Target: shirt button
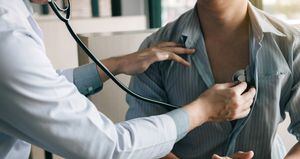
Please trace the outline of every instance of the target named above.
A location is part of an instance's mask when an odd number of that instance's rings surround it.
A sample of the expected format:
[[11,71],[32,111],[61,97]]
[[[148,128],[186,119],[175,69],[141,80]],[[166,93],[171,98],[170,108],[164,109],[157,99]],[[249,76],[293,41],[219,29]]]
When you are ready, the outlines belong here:
[[93,87],[88,87],[88,91],[89,93],[93,92],[94,88],[93,90]]

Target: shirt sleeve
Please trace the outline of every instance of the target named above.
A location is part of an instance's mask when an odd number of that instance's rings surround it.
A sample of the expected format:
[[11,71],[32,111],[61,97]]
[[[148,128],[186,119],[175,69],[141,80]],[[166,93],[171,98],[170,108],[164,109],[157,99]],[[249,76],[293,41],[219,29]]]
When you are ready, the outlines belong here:
[[[148,70],[141,74],[132,77],[130,83],[129,88],[135,92],[143,96],[148,98],[157,100],[159,101],[168,102],[168,98],[163,86],[163,83],[159,68],[159,63],[155,63],[148,68]],[[142,101],[131,96],[127,94],[127,102],[129,105],[129,109],[126,115],[126,119],[132,119],[140,117],[145,117],[154,115],[158,115],[166,113],[170,111],[169,109],[160,105],[150,103]],[[176,113],[170,112],[169,115],[176,121],[177,133],[177,141],[183,138],[187,134],[189,125],[188,114],[183,110],[181,109],[176,111]],[[140,50],[150,47],[151,43],[151,35],[141,44]]]
[[103,158],[107,159],[130,158],[159,158],[164,156],[170,152],[176,140],[177,136],[176,126],[174,120],[168,115],[163,115],[141,118],[115,124],[103,114],[98,112],[95,106],[86,97],[79,93],[76,87],[67,80],[65,76],[60,76],[53,68],[50,62],[44,53],[42,47],[37,41],[30,36],[30,32],[23,28],[15,29],[10,28],[8,31],[1,31],[0,52],[0,103],[1,107],[0,116],[0,131],[8,135],[41,147],[51,152],[67,158]]
[[292,70],[293,84],[290,99],[287,105],[287,111],[289,112],[291,119],[291,123],[288,129],[291,134],[295,135],[299,142],[300,140],[300,37],[299,35],[297,40],[296,38],[296,40],[293,47],[294,47],[293,56],[293,63]]
[[103,83],[98,73],[96,64],[92,63],[93,64],[89,64],[75,68],[76,69],[57,70],[56,72],[60,75],[61,75],[65,76],[68,81],[75,84],[75,85],[80,93],[86,96],[89,96],[94,94],[102,90],[103,86]]

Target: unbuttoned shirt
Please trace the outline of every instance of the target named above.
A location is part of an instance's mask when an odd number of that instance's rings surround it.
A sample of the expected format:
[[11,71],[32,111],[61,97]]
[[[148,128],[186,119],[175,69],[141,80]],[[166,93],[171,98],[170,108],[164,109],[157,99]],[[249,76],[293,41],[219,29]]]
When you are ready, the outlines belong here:
[[67,158],[87,158],[92,159],[101,158],[105,159],[114,158],[158,158],[167,154],[172,148],[175,142],[184,136],[187,132],[188,119],[185,111],[179,109],[167,114],[154,117],[144,118],[115,124],[102,113],[97,111],[96,107],[84,96],[94,94],[102,88],[102,84],[96,68],[96,64],[91,64],[74,69],[55,71],[45,53],[45,48],[42,39],[42,32],[31,15],[30,10],[31,10],[29,1],[25,0],[0,0],[0,159],[27,159],[29,156],[31,144],[39,146],[49,151]]
[[[280,21],[268,14],[256,8],[249,2],[248,9],[251,25],[250,47],[250,64],[252,67],[251,75],[254,79],[257,92],[253,109],[245,126],[238,136],[235,146],[235,151],[245,151],[254,150],[256,159],[282,159],[286,152],[283,144],[276,133],[278,125],[285,119],[285,112],[288,112],[291,118],[291,123],[288,129],[290,133],[294,134],[299,141],[300,137],[300,33],[294,28]],[[195,54],[181,56],[193,64],[188,68],[183,66],[175,62],[170,61],[157,63],[153,65],[144,73],[133,77],[130,84],[130,88],[136,92],[147,97],[159,100],[180,106],[190,103],[215,83],[205,45],[205,40],[202,33],[196,7],[181,16],[175,21],[168,24],[152,35],[147,38],[141,45],[141,49],[147,48],[162,41],[172,41],[177,42],[188,48],[196,48]],[[191,159],[200,159],[211,158],[212,154],[223,154],[226,148],[229,136],[233,130],[231,122],[221,122],[219,123],[207,123],[191,132],[182,140],[176,143],[172,151],[180,158]],[[147,103],[128,96],[127,101],[130,107],[127,113],[127,119],[162,114],[170,111],[170,109]]]

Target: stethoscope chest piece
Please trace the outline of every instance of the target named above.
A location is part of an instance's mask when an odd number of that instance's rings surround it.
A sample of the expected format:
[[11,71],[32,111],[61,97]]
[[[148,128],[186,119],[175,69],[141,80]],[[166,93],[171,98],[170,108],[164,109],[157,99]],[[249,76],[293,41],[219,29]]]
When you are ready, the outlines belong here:
[[234,83],[247,82],[246,71],[244,70],[240,70],[238,71],[233,75],[232,80]]

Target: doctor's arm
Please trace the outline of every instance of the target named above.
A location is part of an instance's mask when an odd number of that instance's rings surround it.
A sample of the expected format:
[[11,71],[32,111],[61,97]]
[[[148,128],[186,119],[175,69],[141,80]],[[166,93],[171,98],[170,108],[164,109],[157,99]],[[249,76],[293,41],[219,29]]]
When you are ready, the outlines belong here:
[[298,143],[294,145],[294,147],[290,150],[285,158],[286,159],[296,159],[300,158],[300,107],[300,36],[298,35],[296,39],[296,41],[293,47],[293,58],[292,56],[293,61],[292,72],[293,82],[293,86],[291,92],[290,99],[287,105],[286,110],[288,111],[291,118],[291,123],[288,129],[291,134],[295,135],[298,141]]
[[[179,44],[172,42],[162,42],[150,48],[126,55],[117,57],[112,57],[101,61],[114,75],[125,74],[129,75],[133,75],[141,73],[147,70],[151,64],[161,61],[168,60],[172,60],[181,64],[188,67],[190,64],[178,55],[183,54],[192,54],[194,51],[194,49],[190,49],[182,48]],[[109,79],[107,75],[98,67],[94,63],[92,64],[85,65],[74,69],[60,70],[57,71],[58,74],[63,75],[72,83],[76,84],[75,85],[82,94],[86,96],[96,93],[102,89],[103,83]]]

